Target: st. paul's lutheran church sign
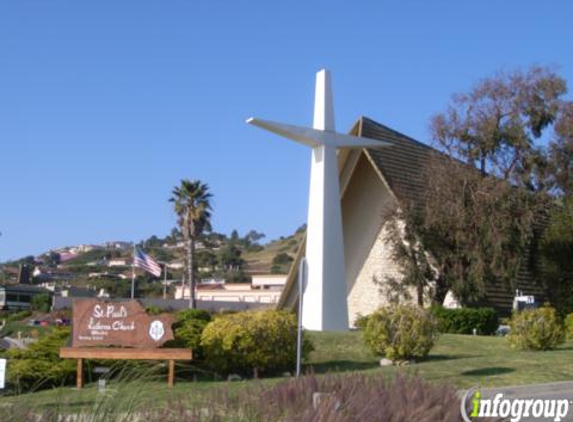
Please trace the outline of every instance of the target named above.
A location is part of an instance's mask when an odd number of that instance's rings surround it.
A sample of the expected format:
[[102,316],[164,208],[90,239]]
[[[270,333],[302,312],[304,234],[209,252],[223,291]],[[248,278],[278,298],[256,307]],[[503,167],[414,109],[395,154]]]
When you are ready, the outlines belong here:
[[192,349],[176,348],[159,348],[166,342],[174,339],[172,330],[173,316],[169,314],[148,315],[139,301],[132,301],[105,302],[92,299],[74,301],[73,309],[72,347],[65,347],[60,349],[60,358],[77,359],[77,388],[83,388],[83,359],[138,360],[168,360],[168,385],[173,387],[174,377],[175,360],[192,360]]
[[155,348],[174,338],[171,326],[173,322],[173,316],[169,314],[163,314],[155,316],[148,315],[142,305],[136,301],[112,302],[103,302],[96,300],[82,300],[73,304],[73,330],[72,347],[110,346],[144,348]]

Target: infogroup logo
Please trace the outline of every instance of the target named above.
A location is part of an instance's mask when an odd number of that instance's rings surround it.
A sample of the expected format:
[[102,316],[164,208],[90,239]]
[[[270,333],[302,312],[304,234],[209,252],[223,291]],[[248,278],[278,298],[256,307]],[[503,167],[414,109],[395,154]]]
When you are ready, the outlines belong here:
[[549,421],[560,422],[568,415],[570,404],[570,400],[566,399],[505,399],[503,393],[498,393],[492,398],[484,398],[480,390],[476,388],[472,388],[465,393],[461,403],[461,413],[462,417],[465,422],[477,422],[482,418],[508,418],[512,422],[519,422],[524,418],[534,418],[540,421]]

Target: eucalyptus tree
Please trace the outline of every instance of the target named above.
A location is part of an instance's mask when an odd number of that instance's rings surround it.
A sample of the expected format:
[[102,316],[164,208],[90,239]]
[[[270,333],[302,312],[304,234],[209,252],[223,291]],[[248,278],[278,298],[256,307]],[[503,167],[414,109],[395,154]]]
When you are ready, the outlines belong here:
[[[447,291],[451,290],[462,303],[469,304],[483,297],[488,283],[502,283],[513,289],[520,268],[525,265],[533,237],[533,225],[539,214],[549,206],[556,189],[569,190],[570,168],[573,111],[563,97],[567,90],[566,81],[549,68],[532,67],[527,70],[496,74],[479,82],[465,93],[455,94],[446,109],[432,118],[430,128],[435,147],[439,152],[429,154],[422,179],[427,181],[423,195],[413,204],[402,204],[400,219],[415,229],[404,238],[393,247],[394,256],[407,269],[403,279],[421,290],[428,278],[427,269],[435,269],[433,291],[435,301],[441,303]],[[546,147],[546,141],[554,130],[558,138]],[[431,267],[425,261],[424,249],[432,257]]]

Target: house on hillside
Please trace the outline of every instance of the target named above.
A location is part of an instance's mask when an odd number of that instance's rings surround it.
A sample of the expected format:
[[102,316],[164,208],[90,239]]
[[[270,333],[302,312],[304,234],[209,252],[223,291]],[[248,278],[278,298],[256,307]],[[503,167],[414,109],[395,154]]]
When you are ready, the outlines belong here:
[[110,258],[107,262],[107,266],[110,267],[125,267],[131,265],[132,259],[130,258],[116,257],[118,258]]
[[39,282],[60,281],[67,281],[72,280],[77,276],[64,268],[60,268],[44,267],[36,266],[32,274],[35,279]]
[[252,287],[256,289],[267,290],[273,290],[282,291],[286,283],[287,276],[282,274],[253,274],[251,277],[251,283]]
[[[415,203],[422,199],[427,183],[423,176],[426,165],[435,150],[424,144],[365,117],[361,117],[350,131],[351,135],[387,141],[393,145],[382,149],[364,149],[340,150],[338,157],[340,185],[349,320],[352,325],[358,316],[369,314],[388,303],[379,283],[387,278],[400,278],[400,267],[391,257],[391,247],[386,241],[388,234],[384,216],[402,202]],[[278,307],[295,309],[299,295],[297,282],[299,263],[305,252],[305,241],[303,241],[291,266]],[[508,313],[512,307],[514,292],[504,285],[488,286],[483,304],[495,308],[502,313]],[[528,268],[522,268],[515,287],[527,295],[533,295],[541,299],[545,296],[543,289],[534,283]],[[454,306],[456,301],[449,295],[449,305]]]
[[[286,282],[286,276],[282,275],[267,275],[265,276],[253,276],[252,283],[227,283],[222,279],[209,279],[203,280],[196,286],[196,299],[205,302],[242,302],[268,304],[277,304],[281,295],[282,290]],[[188,299],[190,290],[188,286],[176,286],[175,299]]]
[[30,309],[32,300],[36,296],[42,294],[51,294],[48,290],[41,287],[29,285],[8,285],[4,286],[0,286],[0,310],[9,310]]
[[108,249],[124,249],[131,248],[134,244],[130,242],[120,241],[110,241],[104,243],[104,247]]

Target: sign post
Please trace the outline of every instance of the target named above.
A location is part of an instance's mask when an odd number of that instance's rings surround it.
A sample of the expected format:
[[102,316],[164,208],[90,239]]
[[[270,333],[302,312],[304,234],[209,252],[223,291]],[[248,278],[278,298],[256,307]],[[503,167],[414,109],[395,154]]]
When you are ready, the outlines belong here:
[[60,358],[77,359],[77,388],[83,388],[83,359],[167,360],[169,362],[168,384],[173,387],[174,379],[174,360],[192,360],[192,349],[159,348],[162,344],[174,338],[171,326],[173,322],[173,315],[163,314],[154,316],[148,315],[140,302],[136,301],[104,302],[93,299],[75,301],[73,308],[72,347],[65,347],[60,349]]
[[296,370],[296,378],[299,378],[301,374],[302,346],[302,333],[303,329],[302,324],[303,301],[303,297],[306,275],[306,258],[303,257],[300,263],[298,276],[299,288],[299,296],[298,317],[297,340],[297,347]]
[[5,383],[6,363],[6,359],[0,359],[0,389],[4,389],[5,387]]

